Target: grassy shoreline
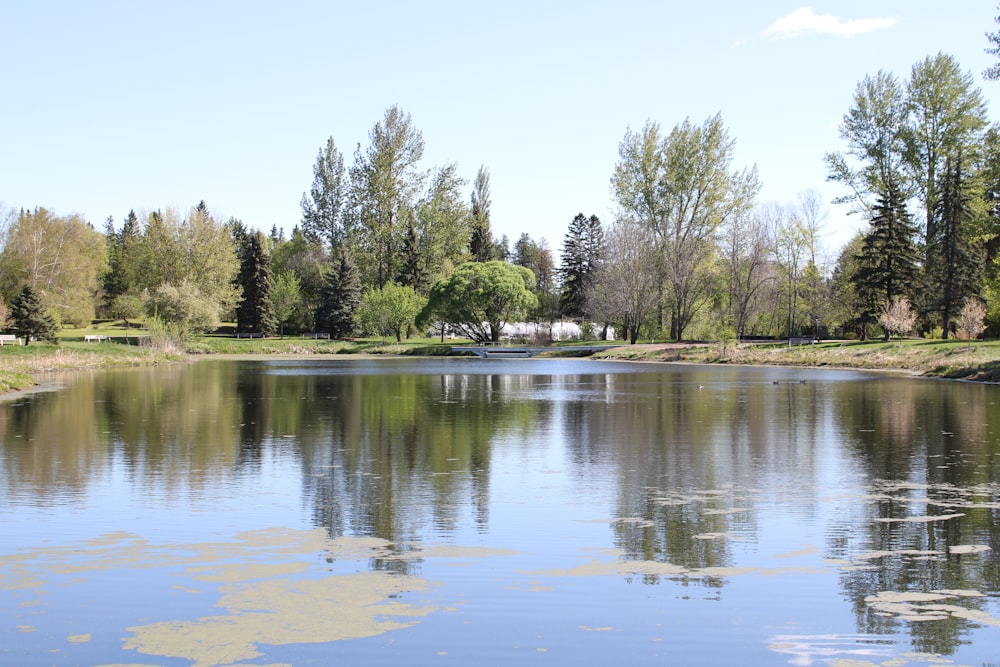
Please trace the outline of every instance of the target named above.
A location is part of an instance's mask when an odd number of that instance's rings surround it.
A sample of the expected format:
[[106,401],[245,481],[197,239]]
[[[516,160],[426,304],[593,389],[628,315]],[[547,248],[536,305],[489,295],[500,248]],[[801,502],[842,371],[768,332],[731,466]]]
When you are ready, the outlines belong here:
[[[948,341],[906,340],[887,342],[829,342],[789,346],[785,344],[759,345],[744,344],[724,346],[717,343],[678,343],[625,345],[591,355],[575,352],[573,345],[553,346],[544,357],[588,356],[593,359],[680,363],[694,363],[844,368],[867,370],[891,370],[923,376],[982,382],[1000,382],[1000,341]],[[289,338],[241,340],[223,336],[208,336],[195,342],[182,354],[169,354],[145,348],[111,342],[85,342],[68,336],[59,346],[39,344],[0,347],[0,394],[28,389],[40,383],[39,376],[53,371],[151,365],[219,355],[247,358],[285,356],[340,355],[365,356],[444,356],[450,353],[451,344],[432,339],[414,339],[400,343],[378,339],[335,341]]]
[[842,368],[864,370],[895,371],[920,376],[982,382],[1000,382],[1000,341],[978,341],[905,340],[901,341],[834,341],[790,346],[780,343],[766,345],[742,344],[723,347],[719,344],[669,344],[620,347],[596,354],[595,358],[626,360],[824,368]]

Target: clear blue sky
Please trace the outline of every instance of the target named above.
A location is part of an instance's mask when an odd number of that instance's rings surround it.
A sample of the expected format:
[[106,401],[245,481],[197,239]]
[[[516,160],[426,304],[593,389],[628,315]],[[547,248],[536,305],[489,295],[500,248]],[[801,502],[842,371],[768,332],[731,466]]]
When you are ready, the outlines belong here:
[[[425,169],[454,161],[470,181],[482,163],[491,173],[494,233],[516,239],[523,231],[559,249],[569,221],[578,212],[613,219],[609,180],[623,134],[653,118],[667,131],[687,116],[696,123],[719,111],[737,143],[736,167],[757,164],[763,185],[762,201],[793,202],[801,190],[816,188],[827,202],[840,191],[825,182],[824,152],[843,149],[837,129],[859,79],[882,68],[906,79],[914,62],[943,50],[974,75],[996,115],[1000,83],[982,81],[981,71],[993,62],[984,33],[995,30],[996,2],[964,0],[948,4],[923,0],[700,2],[635,1],[593,2],[296,2],[55,2],[37,1],[0,3],[0,76],[6,96],[0,110],[0,201],[8,208],[44,206],[60,214],[79,213],[100,229],[106,217],[172,206],[185,211],[203,198],[215,214],[268,230],[274,223],[289,230],[300,221],[300,197],[310,186],[316,153],[331,135],[349,158],[390,104],[398,104],[425,135]],[[838,246],[864,222],[827,203],[828,245]]]

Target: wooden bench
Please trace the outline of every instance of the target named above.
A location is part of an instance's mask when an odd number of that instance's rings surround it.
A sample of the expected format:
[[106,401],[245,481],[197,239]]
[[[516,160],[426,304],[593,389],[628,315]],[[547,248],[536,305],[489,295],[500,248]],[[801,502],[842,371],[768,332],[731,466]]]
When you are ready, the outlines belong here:
[[0,346],[7,344],[21,345],[20,338],[15,335],[11,334],[0,334]]
[[96,342],[109,341],[111,336],[97,334],[89,334],[84,336],[84,342]]

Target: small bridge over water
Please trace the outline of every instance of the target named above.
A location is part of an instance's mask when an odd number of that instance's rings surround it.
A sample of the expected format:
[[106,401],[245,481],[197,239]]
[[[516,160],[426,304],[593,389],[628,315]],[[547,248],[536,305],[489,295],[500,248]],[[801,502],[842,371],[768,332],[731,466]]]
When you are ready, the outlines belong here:
[[543,352],[574,352],[590,354],[619,346],[616,345],[578,346],[554,347],[509,346],[489,346],[481,345],[471,346],[451,346],[451,353],[471,353],[485,359],[514,358],[529,358]]

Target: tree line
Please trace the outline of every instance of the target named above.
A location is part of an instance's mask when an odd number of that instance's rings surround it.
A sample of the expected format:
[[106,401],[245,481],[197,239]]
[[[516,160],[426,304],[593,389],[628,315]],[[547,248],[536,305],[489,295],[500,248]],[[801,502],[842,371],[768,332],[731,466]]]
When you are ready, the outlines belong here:
[[[582,212],[569,221],[557,261],[546,239],[492,237],[490,172],[483,166],[469,182],[454,164],[424,168],[422,134],[398,106],[389,107],[348,163],[332,136],[317,152],[311,185],[301,198],[301,219],[288,236],[276,226],[267,234],[234,219],[218,220],[203,200],[184,215],[172,209],[127,214],[119,225],[109,217],[102,234],[78,216],[58,216],[45,209],[5,211],[0,259],[0,296],[22,315],[28,302],[53,323],[85,324],[96,317],[145,322],[178,338],[216,328],[220,321],[235,321],[238,331],[259,334],[322,332],[338,337],[373,333],[400,339],[418,330],[453,331],[477,340],[497,340],[506,322],[578,320],[586,335],[602,336],[613,326],[630,340],[659,339],[853,335],[861,338],[911,330],[937,336],[979,333],[965,311],[975,305],[995,333],[1000,330],[1000,128],[990,124],[981,92],[952,56],[940,53],[914,64],[906,81],[882,70],[861,80],[839,129],[845,147],[824,156],[830,178],[844,187],[836,202],[864,217],[868,225],[831,260],[821,242],[825,206],[811,189],[790,204],[759,203],[760,182],[756,168],[733,165],[735,142],[718,113],[697,124],[686,118],[667,133],[656,120],[625,132],[609,182],[616,208],[610,225]],[[0,326],[12,327],[11,308],[1,307]]]

